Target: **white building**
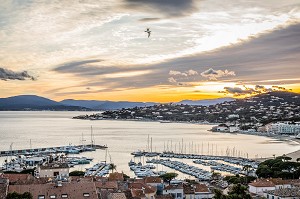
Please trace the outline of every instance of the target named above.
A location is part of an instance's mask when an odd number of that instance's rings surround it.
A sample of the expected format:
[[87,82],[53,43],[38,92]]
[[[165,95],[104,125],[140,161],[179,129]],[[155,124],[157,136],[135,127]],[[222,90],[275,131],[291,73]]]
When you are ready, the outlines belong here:
[[205,184],[196,184],[195,187],[195,199],[212,199],[214,195],[208,188]]
[[183,185],[181,184],[172,184],[167,186],[166,186],[163,191],[163,195],[167,195],[171,194],[172,195],[174,199],[183,199],[184,195],[183,190]]
[[284,122],[282,122],[270,123],[266,125],[266,130],[268,133],[281,134],[299,134],[300,132],[300,124],[298,123],[293,123],[286,121]]
[[51,177],[62,176],[66,177],[69,176],[69,168],[67,163],[53,163],[55,164],[42,165],[37,167],[36,174],[37,177]]
[[249,188],[249,192],[252,194],[263,196],[265,191],[275,190],[275,185],[272,181],[266,180],[261,180],[259,181],[255,181],[251,183],[248,184]]
[[283,180],[280,178],[271,178],[269,179],[262,179],[249,183],[249,192],[252,194],[263,196],[264,196],[264,193],[271,191],[282,189],[290,188],[292,187],[291,182],[292,181],[287,180]]

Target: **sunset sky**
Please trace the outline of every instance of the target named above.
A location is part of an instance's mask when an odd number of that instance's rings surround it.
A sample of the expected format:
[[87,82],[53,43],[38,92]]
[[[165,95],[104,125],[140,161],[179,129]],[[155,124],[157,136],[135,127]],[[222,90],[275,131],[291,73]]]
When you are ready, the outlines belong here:
[[[1,0],[0,9],[0,98],[24,94],[33,94],[57,100],[68,99],[84,99],[168,102],[186,99],[208,99],[232,96],[240,97],[270,90],[292,89],[292,91],[300,93],[300,0],[147,0]],[[146,28],[151,28],[151,36],[147,38]]]

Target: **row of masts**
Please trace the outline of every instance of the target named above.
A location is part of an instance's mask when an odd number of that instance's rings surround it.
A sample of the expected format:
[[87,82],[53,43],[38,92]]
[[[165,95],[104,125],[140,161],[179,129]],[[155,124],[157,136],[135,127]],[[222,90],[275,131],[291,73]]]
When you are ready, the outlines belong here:
[[[164,141],[164,145],[163,152],[171,153],[186,154],[195,154],[208,155],[223,156],[242,157],[249,158],[249,154],[248,153],[238,149],[235,146],[231,147],[227,146],[226,149],[218,147],[218,144],[209,142],[205,143],[203,142],[200,144],[194,143],[194,141],[186,143],[185,143],[183,139],[180,140],[182,141],[177,142],[173,142],[173,140],[170,140]],[[146,150],[148,152],[158,152],[155,150],[153,151],[153,140],[148,133],[148,136]],[[258,158],[258,154],[254,156]]]

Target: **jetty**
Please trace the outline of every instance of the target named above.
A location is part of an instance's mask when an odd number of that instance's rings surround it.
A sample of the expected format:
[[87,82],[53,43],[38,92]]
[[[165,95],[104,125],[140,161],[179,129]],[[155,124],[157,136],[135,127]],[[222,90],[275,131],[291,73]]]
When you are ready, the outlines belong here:
[[51,147],[40,148],[24,149],[18,149],[14,150],[0,151],[0,157],[7,156],[25,155],[34,154],[42,154],[61,153],[79,153],[87,151],[94,151],[97,149],[105,149],[108,147],[105,145],[101,145],[90,144],[86,145],[70,145]]

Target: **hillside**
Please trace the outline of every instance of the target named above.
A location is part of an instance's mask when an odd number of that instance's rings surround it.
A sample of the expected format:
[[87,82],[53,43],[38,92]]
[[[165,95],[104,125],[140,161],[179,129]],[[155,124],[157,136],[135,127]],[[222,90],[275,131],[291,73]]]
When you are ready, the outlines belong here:
[[83,108],[82,107],[74,106],[67,106],[60,103],[43,97],[32,95],[18,95],[20,96],[16,96],[5,98],[0,98],[0,109],[1,111],[8,110],[15,110],[13,111],[22,110],[83,110]]
[[[260,94],[250,98],[240,99],[208,106],[195,106],[180,104],[161,104],[148,107],[123,109],[118,111],[107,111],[101,114],[94,115],[90,116],[94,119],[101,119],[105,118],[112,119],[123,119],[146,120],[157,120],[159,121],[164,120],[173,121],[196,122],[206,122],[217,123],[232,122],[239,123],[243,126],[252,126],[264,124],[273,121],[281,120],[300,121],[300,94],[289,92],[270,92],[268,93]],[[86,117],[75,117],[79,119],[91,119],[85,116]]]
[[222,103],[227,101],[230,102],[228,101],[233,101],[236,99],[232,98],[217,98],[219,99],[215,99],[201,100],[185,100],[175,103],[177,104],[192,105],[205,106],[214,105],[220,103]]

